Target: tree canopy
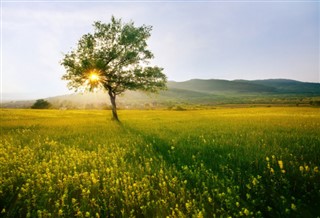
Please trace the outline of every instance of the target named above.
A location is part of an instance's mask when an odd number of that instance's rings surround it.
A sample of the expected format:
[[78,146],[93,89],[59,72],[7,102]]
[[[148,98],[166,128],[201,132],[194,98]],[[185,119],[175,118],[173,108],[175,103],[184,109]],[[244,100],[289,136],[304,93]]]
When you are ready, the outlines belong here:
[[47,101],[43,99],[39,99],[30,107],[33,109],[47,109],[51,107],[51,104]]
[[151,35],[152,26],[143,25],[137,28],[133,22],[124,23],[121,19],[117,19],[112,16],[110,23],[103,23],[99,21],[93,23],[94,32],[83,35],[79,41],[77,47],[65,55],[61,63],[65,67],[66,72],[61,79],[68,80],[68,87],[77,91],[85,89],[91,91],[97,88],[101,88],[107,91],[110,97],[114,119],[118,120],[115,101],[117,96],[127,90],[140,90],[152,92],[157,92],[158,90],[165,89],[167,80],[166,75],[162,72],[163,68],[156,66],[149,66],[151,59],[155,57],[152,52],[148,49],[147,40]]

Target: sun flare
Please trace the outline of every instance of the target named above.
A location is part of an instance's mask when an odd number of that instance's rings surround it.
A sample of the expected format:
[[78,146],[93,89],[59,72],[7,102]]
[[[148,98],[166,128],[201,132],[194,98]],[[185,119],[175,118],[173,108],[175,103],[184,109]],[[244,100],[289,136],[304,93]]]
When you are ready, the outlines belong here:
[[92,81],[96,81],[100,80],[99,75],[95,74],[97,73],[92,72],[89,76],[89,79]]
[[88,80],[92,83],[95,83],[101,80],[101,78],[100,71],[96,69],[93,69],[89,71],[87,75]]

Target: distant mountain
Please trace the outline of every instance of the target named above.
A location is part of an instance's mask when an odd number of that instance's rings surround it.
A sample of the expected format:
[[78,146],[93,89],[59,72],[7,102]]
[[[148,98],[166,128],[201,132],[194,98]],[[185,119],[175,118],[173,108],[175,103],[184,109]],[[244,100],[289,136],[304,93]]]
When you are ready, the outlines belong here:
[[[158,94],[148,94],[140,92],[127,91],[125,94],[118,97],[117,101],[120,108],[144,108],[165,107],[178,104],[198,104],[202,105],[223,104],[243,104],[260,103],[267,104],[272,103],[276,104],[278,103],[305,104],[314,101],[312,100],[320,101],[320,83],[310,83],[284,79],[252,80],[233,80],[233,81],[213,79],[208,80],[198,79],[194,79],[182,82],[168,81],[168,90],[162,91]],[[109,107],[109,97],[105,92],[97,93],[75,94],[46,98],[55,108],[78,108],[82,109],[101,108],[105,108]],[[30,107],[34,101],[12,101],[3,103],[1,107]]]
[[208,80],[193,79],[188,81],[182,82],[169,82],[168,84],[169,88],[175,88],[189,90],[204,92],[209,93],[233,93],[237,94],[252,93],[278,94],[282,93],[283,94],[298,93],[303,94],[307,93],[312,94],[320,94],[320,83],[310,83],[284,79],[278,79],[256,80],[235,80],[231,81],[225,80],[216,80],[212,79]]
[[[252,84],[254,84],[266,86],[275,88],[277,92],[282,93],[294,93],[307,94],[305,93],[314,94],[319,94],[320,92],[320,84],[318,83],[314,83],[302,82],[293,80],[283,79],[269,79],[267,80],[257,80],[249,81]],[[247,81],[243,81],[244,83],[249,82]]]
[[267,86],[259,84],[252,83],[248,81],[243,80],[239,82],[239,81],[217,80],[213,79],[207,80],[193,79],[183,82],[169,82],[168,85],[169,89],[172,88],[182,89],[208,93],[225,93],[225,92],[244,93],[260,92],[266,93],[275,92],[276,88],[275,87]]

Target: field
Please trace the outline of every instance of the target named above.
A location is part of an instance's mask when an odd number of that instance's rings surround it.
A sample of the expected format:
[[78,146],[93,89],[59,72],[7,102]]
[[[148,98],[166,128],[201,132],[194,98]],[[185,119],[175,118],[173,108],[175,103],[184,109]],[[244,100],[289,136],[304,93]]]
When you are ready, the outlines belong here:
[[320,217],[320,108],[283,107],[272,108],[246,108],[185,111],[119,111],[120,124],[110,120],[111,111],[25,110],[1,109],[0,176],[0,217],[190,217]]

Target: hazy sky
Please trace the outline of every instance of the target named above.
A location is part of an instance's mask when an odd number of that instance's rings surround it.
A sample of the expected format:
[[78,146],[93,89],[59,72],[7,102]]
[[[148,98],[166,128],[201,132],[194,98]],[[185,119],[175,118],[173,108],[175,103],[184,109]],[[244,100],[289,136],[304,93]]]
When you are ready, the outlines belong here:
[[149,1],[96,2],[56,1],[45,1],[29,2],[4,0],[1,4],[1,87],[2,99],[6,100],[8,96],[19,99],[33,99],[70,93],[66,87],[66,82],[61,80],[64,69],[59,63],[65,53],[73,49],[81,36],[93,30],[92,23],[98,20],[109,22],[112,15],[125,21],[133,20],[137,26],[144,24],[153,26],[149,45],[155,56],[153,63],[164,68],[169,80],[182,81],[194,78],[213,79],[250,79],[285,78],[311,82],[320,82],[319,64],[319,20],[320,2],[314,1],[210,1],[159,1],[155,2]]

